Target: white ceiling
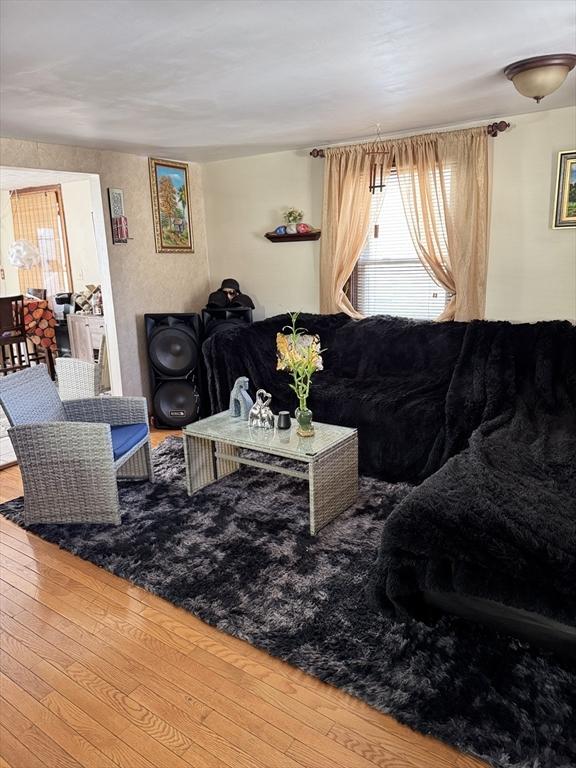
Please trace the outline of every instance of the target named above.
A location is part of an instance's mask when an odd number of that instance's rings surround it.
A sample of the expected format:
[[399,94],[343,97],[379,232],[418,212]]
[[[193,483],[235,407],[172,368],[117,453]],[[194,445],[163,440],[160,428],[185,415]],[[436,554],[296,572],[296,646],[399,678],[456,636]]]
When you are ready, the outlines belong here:
[[502,68],[516,59],[547,53],[573,52],[576,48],[576,14],[573,0],[267,0],[1,0],[1,135],[203,161],[324,144],[370,135],[379,122],[383,134],[473,121],[568,105],[576,102],[574,71],[562,87],[539,106],[518,94],[502,74]]

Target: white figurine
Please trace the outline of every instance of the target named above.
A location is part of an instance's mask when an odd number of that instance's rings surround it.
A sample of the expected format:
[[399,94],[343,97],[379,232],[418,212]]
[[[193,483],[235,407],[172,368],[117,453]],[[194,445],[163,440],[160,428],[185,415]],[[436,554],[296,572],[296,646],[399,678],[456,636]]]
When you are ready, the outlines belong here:
[[274,429],[274,416],[269,406],[272,396],[263,389],[259,389],[256,393],[256,401],[249,413],[249,427],[265,429]]

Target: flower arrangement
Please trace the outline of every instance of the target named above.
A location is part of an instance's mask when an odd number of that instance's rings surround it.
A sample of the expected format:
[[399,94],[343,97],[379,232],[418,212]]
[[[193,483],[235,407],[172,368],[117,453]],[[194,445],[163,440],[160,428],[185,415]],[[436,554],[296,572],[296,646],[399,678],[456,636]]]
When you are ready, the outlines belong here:
[[304,215],[304,211],[294,208],[289,208],[283,215],[284,222],[287,224],[297,224],[302,221]]
[[276,338],[277,346],[277,370],[291,372],[293,382],[289,386],[295,393],[298,399],[299,407],[296,412],[296,418],[298,422],[298,433],[302,436],[310,436],[314,434],[311,411],[307,408],[307,400],[309,395],[312,377],[315,372],[323,369],[322,351],[319,336],[308,334],[307,330],[296,325],[300,312],[289,313],[291,323],[282,329],[289,333],[278,333]]

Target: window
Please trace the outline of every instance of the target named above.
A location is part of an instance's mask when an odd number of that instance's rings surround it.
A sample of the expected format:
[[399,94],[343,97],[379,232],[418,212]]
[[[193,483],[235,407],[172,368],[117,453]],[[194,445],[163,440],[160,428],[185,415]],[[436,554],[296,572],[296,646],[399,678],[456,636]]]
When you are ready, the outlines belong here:
[[352,278],[352,299],[357,309],[364,315],[385,314],[420,319],[435,319],[441,314],[447,304],[447,294],[444,288],[436,283],[420,260],[411,237],[403,206],[398,176],[393,168],[387,180],[385,189],[376,191],[372,196],[369,234]]
[[48,296],[72,290],[72,285],[60,187],[52,186],[11,191],[11,201],[15,240],[26,240],[36,246],[40,253],[40,263],[28,269],[19,269],[20,290],[24,293],[31,288],[46,289]]

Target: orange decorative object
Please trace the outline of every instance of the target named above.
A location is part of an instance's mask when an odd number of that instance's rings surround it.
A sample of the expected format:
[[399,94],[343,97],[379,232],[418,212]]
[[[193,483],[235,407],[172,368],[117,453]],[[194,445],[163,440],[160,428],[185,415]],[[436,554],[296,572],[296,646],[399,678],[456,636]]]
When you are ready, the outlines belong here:
[[35,346],[39,346],[50,350],[55,353],[57,352],[57,346],[55,338],[55,329],[57,322],[46,300],[28,300],[24,298],[25,310],[24,322],[27,335]]

